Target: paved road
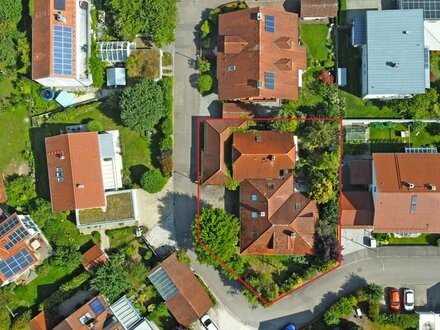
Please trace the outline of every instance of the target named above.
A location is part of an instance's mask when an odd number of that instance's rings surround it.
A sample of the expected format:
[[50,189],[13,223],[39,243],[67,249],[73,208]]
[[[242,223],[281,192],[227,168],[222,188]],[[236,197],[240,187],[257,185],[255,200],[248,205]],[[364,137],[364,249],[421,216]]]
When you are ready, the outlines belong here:
[[[307,323],[320,313],[340,295],[357,288],[367,281],[372,281],[382,284],[403,285],[416,284],[433,285],[437,283],[440,270],[440,250],[435,248],[384,248],[378,249],[380,255],[375,251],[360,251],[347,256],[342,267],[269,308],[259,307],[253,310],[241,294],[234,293],[236,284],[230,285],[220,278],[218,272],[209,267],[193,262],[194,267],[207,284],[223,306],[244,323],[262,329],[275,329],[292,320],[301,325]],[[179,20],[176,33],[175,54],[175,121],[174,174],[173,178],[174,188],[173,198],[174,202],[173,210],[178,242],[184,248],[191,248],[191,238],[189,228],[196,211],[196,185],[191,181],[195,179],[196,140],[196,117],[201,116],[209,116],[208,109],[200,109],[200,97],[191,84],[197,73],[190,63],[195,60],[196,48],[194,28],[201,20],[201,13],[207,8],[214,7],[225,1],[213,0],[181,0],[179,4]],[[195,260],[194,254],[190,252],[190,257]]]

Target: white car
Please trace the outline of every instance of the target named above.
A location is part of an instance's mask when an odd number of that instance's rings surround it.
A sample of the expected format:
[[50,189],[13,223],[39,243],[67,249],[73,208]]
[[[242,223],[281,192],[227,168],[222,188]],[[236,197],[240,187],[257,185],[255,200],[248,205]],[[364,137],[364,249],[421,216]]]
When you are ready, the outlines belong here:
[[204,326],[207,330],[220,330],[219,328],[214,322],[209,315],[205,314],[206,315],[202,316],[200,320]]
[[414,291],[410,289],[404,289],[403,294],[403,296],[404,310],[409,311],[413,311],[414,309]]

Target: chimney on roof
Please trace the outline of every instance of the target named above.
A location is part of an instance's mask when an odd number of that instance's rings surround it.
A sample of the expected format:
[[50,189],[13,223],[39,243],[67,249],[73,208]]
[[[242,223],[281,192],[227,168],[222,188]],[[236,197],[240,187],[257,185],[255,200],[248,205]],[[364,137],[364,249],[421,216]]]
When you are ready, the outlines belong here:
[[428,188],[432,191],[436,191],[436,186],[433,184],[428,184]]
[[404,29],[403,34],[408,34],[411,32],[409,30],[405,30]]
[[62,151],[58,151],[56,154],[56,158],[57,157],[62,160],[65,158],[64,153]]
[[80,189],[83,189],[84,188],[84,184],[79,183],[75,185],[77,186],[76,187]]
[[256,20],[260,21],[261,19],[262,21],[263,16],[264,15],[260,12],[259,11],[256,15]]
[[296,237],[296,233],[294,232],[290,232],[289,237],[293,239]]
[[271,161],[275,161],[276,157],[275,159],[275,155],[268,155],[268,159]]
[[67,22],[67,18],[62,15],[61,11],[59,11],[56,15],[56,20],[60,22],[65,23]]
[[255,137],[255,141],[257,142],[261,142],[262,140],[261,136],[257,135]]
[[407,185],[409,189],[414,189],[415,187],[414,183],[410,182],[407,182]]

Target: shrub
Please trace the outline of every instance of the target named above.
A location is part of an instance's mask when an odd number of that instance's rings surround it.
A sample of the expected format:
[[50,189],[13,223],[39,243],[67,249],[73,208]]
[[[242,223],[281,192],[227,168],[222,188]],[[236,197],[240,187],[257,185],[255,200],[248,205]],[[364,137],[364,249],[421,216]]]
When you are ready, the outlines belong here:
[[161,166],[161,170],[164,176],[171,176],[173,169],[173,158],[171,157],[165,157],[160,160]]
[[97,54],[96,45],[97,44],[93,41],[92,40],[91,52],[91,56],[90,54],[88,65],[89,71],[92,76],[93,82],[93,86],[98,87],[98,88],[103,86],[105,81],[105,73],[106,63],[99,58]]
[[199,76],[198,81],[198,89],[201,94],[204,94],[210,92],[212,88],[213,81],[211,76],[206,74],[203,74]]
[[402,329],[414,329],[419,327],[419,315],[416,313],[406,314],[402,314],[395,313],[391,314],[380,314],[376,321],[378,323],[382,325],[392,325],[398,327]]
[[201,73],[208,72],[210,69],[211,65],[209,61],[205,59],[202,58],[198,60],[197,65],[198,69]]
[[382,300],[384,294],[383,292],[383,288],[379,285],[374,283],[370,283],[367,287],[366,290],[367,295],[368,293],[368,299],[372,301],[379,302]]
[[143,257],[143,258],[145,261],[149,261],[153,256],[153,252],[152,251],[148,249],[145,253]]
[[60,290],[64,292],[69,292],[74,290],[78,288],[85,282],[90,278],[90,273],[86,272],[83,272],[62,285],[61,284]]
[[205,48],[210,48],[211,46],[211,41],[209,37],[204,37],[206,38],[202,38],[202,47]]
[[87,127],[88,131],[93,132],[99,132],[103,131],[103,127],[102,123],[98,120],[93,120],[88,123],[87,122]]
[[440,238],[436,240],[436,244],[438,248],[439,247],[440,249]]
[[143,174],[141,180],[141,187],[145,190],[150,193],[156,193],[162,190],[162,189],[165,185],[167,183],[167,179],[164,177],[159,169],[150,169]]
[[164,52],[163,55],[162,60],[162,64],[163,66],[167,66],[172,65],[172,54],[168,52]]
[[21,314],[16,318],[14,320],[10,329],[13,330],[22,330],[29,329],[29,323],[32,317],[31,316],[31,310],[27,310],[27,311]]
[[240,184],[240,181],[230,178],[226,184],[225,183],[225,188],[231,191],[236,191],[238,188]]
[[325,84],[329,85],[334,83],[334,79],[333,75],[330,72],[325,70],[325,71],[320,72],[317,78]]
[[204,38],[208,37],[211,31],[210,28],[209,20],[205,20],[202,24],[200,28],[201,33],[201,37]]
[[161,129],[164,136],[172,135],[173,133],[173,121],[171,116],[166,116],[162,121],[161,125]]
[[370,301],[368,307],[368,318],[369,316],[370,320],[375,321],[379,318],[380,314],[380,303],[375,301]]
[[180,250],[178,250],[176,254],[179,262],[188,266],[191,264],[190,258],[187,255],[184,251]]
[[98,231],[94,231],[90,234],[92,235],[92,239],[95,244],[100,244],[101,240],[101,235]]
[[172,150],[173,148],[173,139],[172,135],[169,135],[162,139],[160,143],[160,150],[163,151]]
[[213,23],[216,24],[217,24],[218,16],[221,12],[221,9],[217,7],[211,10],[208,15],[208,20]]
[[299,286],[303,283],[303,279],[299,276],[295,274],[294,274],[286,280],[282,285],[280,290],[282,293],[291,291],[293,289]]
[[355,298],[352,296],[347,297],[343,297],[340,299],[327,310],[324,315],[324,322],[329,326],[337,326],[340,322],[340,318],[345,318],[349,316],[353,309],[353,306],[355,302]]

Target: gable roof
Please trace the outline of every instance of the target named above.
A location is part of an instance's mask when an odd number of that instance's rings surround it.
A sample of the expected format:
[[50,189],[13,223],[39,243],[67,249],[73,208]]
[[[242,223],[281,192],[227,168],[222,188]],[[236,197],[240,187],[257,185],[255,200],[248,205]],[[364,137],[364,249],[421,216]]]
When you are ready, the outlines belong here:
[[237,102],[226,102],[222,103],[222,118],[251,118],[253,117],[254,105],[249,103]]
[[33,318],[30,320],[29,324],[30,330],[44,330],[53,329],[55,322],[54,316],[52,314],[54,313],[49,313],[43,310],[43,311],[38,314]]
[[241,181],[248,178],[276,178],[281,177],[280,170],[294,169],[296,160],[296,154],[293,133],[269,131],[262,131],[254,132],[253,131],[242,133],[237,132],[233,134],[233,149],[232,153],[233,169],[233,179]]
[[341,194],[341,226],[344,228],[373,228],[374,208],[371,193],[367,191],[348,191]]
[[[298,88],[299,81],[298,76],[299,69],[305,71],[307,64],[306,48],[298,45],[298,15],[296,14],[265,7],[257,7],[219,15],[219,35],[217,61],[218,93],[220,100],[243,99],[268,99],[279,98],[297,100],[299,95]],[[266,73],[272,73],[274,77],[274,84],[271,88]],[[262,13],[262,19],[257,21],[257,13]],[[259,88],[257,81],[262,82]],[[267,31],[266,26],[270,26]]]
[[338,0],[300,0],[301,8],[300,10],[301,18],[308,17],[336,17],[338,9]]
[[[64,0],[65,6],[65,10],[55,9],[55,3],[60,1],[48,0],[34,0],[34,10],[32,16],[32,80],[48,77],[54,77],[73,78],[76,76],[75,71],[76,54],[75,50],[76,46],[75,38],[76,20],[76,2],[73,0]],[[72,66],[71,74],[67,75],[54,74],[54,26],[69,27],[72,31],[72,37],[70,42],[67,43],[71,45]],[[59,11],[66,19],[65,23],[58,22],[55,17]]]
[[[189,325],[208,311],[212,305],[211,301],[200,283],[188,267],[178,261],[176,253],[173,253],[159,265],[154,268],[148,275],[150,280],[164,299],[170,311],[179,323],[185,326]],[[165,278],[168,286],[172,287],[173,291],[171,292],[163,286]]]
[[82,263],[83,267],[87,270],[90,270],[95,267],[101,264],[106,263],[109,259],[106,253],[101,249],[99,245],[94,245],[94,246],[85,252],[82,257]]
[[367,82],[363,89],[369,94],[413,94],[425,92],[425,61],[424,38],[423,10],[419,9],[413,10],[392,10],[366,11],[366,40]]
[[52,207],[53,212],[61,211],[102,207],[106,205],[101,168],[100,153],[98,139],[98,134],[95,132],[80,132],[78,133],[66,134],[50,137],[45,139],[49,181]]
[[[374,187],[376,191],[374,203],[375,207],[374,230],[378,232],[440,232],[440,190],[440,154],[415,154],[393,153],[373,154],[373,165],[375,177]],[[431,190],[430,185],[436,186],[438,190]],[[414,188],[409,188],[409,183],[414,184]]]
[[252,179],[244,180],[240,185],[240,213],[241,225],[240,250],[242,254],[281,255],[297,254],[304,255],[313,253],[313,247],[315,228],[318,217],[318,209],[316,203],[301,193],[295,192],[293,188],[294,184],[292,175],[288,175],[285,179]]
[[225,145],[230,136],[230,129],[233,127],[246,127],[246,119],[239,119],[237,120],[206,120],[204,123],[204,146],[201,152],[201,163],[202,169],[201,169],[203,181],[206,184],[220,185],[225,184],[228,180],[228,170],[225,163],[225,154],[226,150]]
[[5,203],[7,199],[6,188],[5,190],[4,182],[4,178],[2,172],[0,172],[0,203]]

